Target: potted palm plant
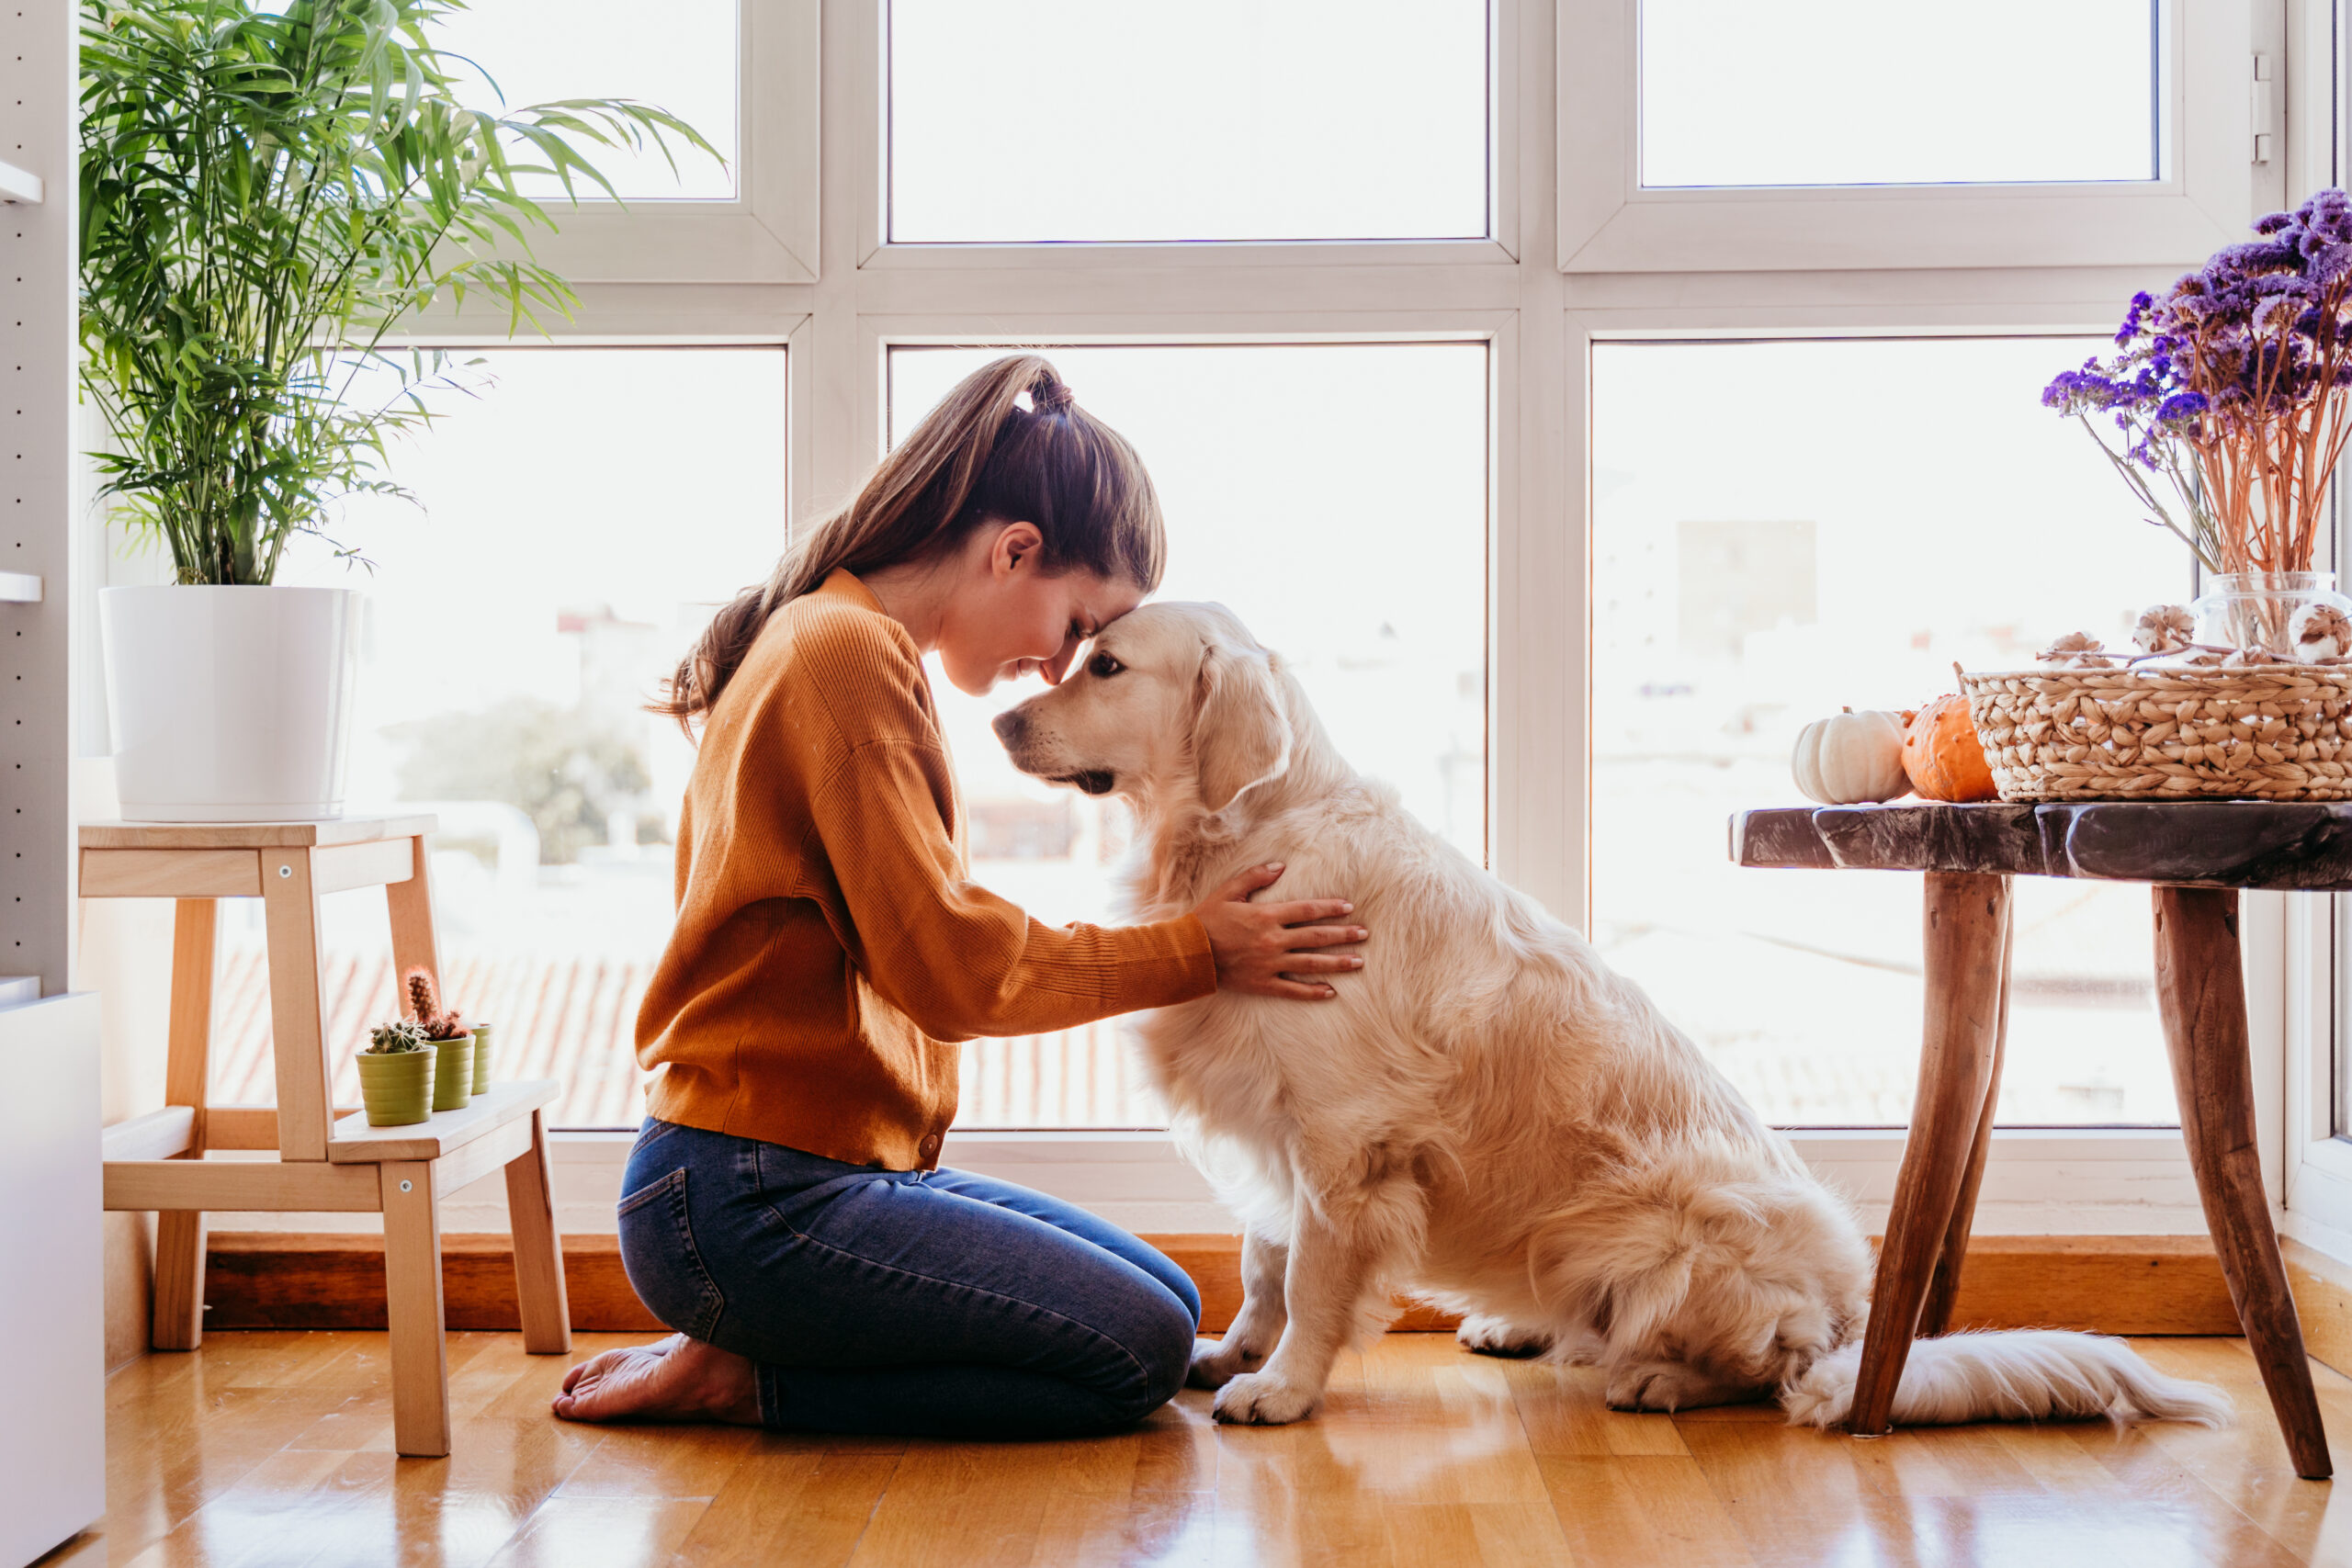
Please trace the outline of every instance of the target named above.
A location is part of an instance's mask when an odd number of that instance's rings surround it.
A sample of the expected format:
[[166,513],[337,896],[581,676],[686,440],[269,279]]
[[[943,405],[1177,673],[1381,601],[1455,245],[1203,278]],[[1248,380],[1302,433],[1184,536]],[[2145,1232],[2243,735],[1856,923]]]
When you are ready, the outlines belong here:
[[518,181],[552,174],[572,196],[582,182],[613,193],[582,148],[684,144],[718,156],[693,129],[660,108],[623,99],[572,99],[494,114],[464,107],[457,95],[459,60],[435,48],[435,26],[459,0],[83,0],[80,181],[82,383],[107,429],[111,449],[96,455],[114,514],[169,552],[173,584],[105,589],[100,612],[119,784],[126,816],[164,820],[260,820],[338,815],[356,649],[356,591],[274,584],[289,541],[312,534],[353,558],[331,535],[338,503],[356,494],[401,494],[383,471],[387,440],[429,418],[423,393],[451,373],[441,355],[394,350],[386,339],[398,322],[440,301],[493,306],[510,333],[577,302],[561,278],[530,258],[528,235],[555,222]]

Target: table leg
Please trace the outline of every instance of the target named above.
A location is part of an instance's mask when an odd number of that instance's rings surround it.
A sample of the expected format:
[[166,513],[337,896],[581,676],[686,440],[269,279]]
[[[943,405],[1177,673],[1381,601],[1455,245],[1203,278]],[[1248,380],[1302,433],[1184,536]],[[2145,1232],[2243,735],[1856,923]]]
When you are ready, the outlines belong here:
[[1860,1436],[1888,1432],[1895,1392],[1967,1180],[1996,1074],[2010,897],[2009,878],[1993,874],[1930,872],[1926,876],[1924,958],[1926,1005],[1921,1060],[1910,1131],[1879,1260],[1871,1308],[1848,1428]]
[[395,1449],[402,1457],[442,1457],[450,1451],[450,1424],[447,1400],[443,1283],[435,1163],[420,1161],[387,1163],[379,1167],[384,1224],[388,1320],[391,1362]]
[[411,1011],[406,988],[406,977],[413,969],[422,968],[430,974],[435,994],[446,1008],[450,999],[442,992],[431,898],[427,841],[422,835],[411,840],[413,869],[410,879],[385,885],[394,959],[395,1011],[402,1015]]
[[2186,1142],[2209,1227],[2240,1318],[2299,1476],[2326,1479],[2333,1472],[2313,1382],[2261,1177],[2234,890],[2158,886],[2154,890],[2156,987]]
[[1935,1337],[1948,1331],[1973,1227],[1973,1220],[1994,1129],[2005,1055],[2009,1004],[2010,976],[2014,961],[2014,910],[2012,907],[2003,925],[1996,1034],[1990,1073],[1978,1115],[1968,1164],[1915,1337]]
[[554,1222],[544,1110],[533,1111],[531,1146],[504,1168],[519,1312],[526,1350],[537,1354],[569,1352],[571,1341],[560,1241]]
[[311,851],[298,846],[266,850],[261,858],[280,1155],[288,1161],[324,1161],[334,1120],[330,1090],[333,1076],[326,1055],[319,929],[319,897],[312,879]]
[[[188,1157],[199,1159],[206,1145],[209,1032],[217,951],[217,903],[209,897],[175,901],[173,966],[169,1007],[165,1103],[194,1107],[193,1140]],[[207,1216],[200,1211],[164,1211],[157,1215],[151,1338],[155,1349],[192,1350],[201,1347]]]

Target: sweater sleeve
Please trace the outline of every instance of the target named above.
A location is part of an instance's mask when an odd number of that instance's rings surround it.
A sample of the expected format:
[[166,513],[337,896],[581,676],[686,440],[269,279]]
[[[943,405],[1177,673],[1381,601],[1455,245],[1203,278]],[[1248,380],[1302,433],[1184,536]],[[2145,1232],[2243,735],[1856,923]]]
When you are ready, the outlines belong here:
[[956,1040],[1065,1029],[1127,1011],[1173,1005],[1214,992],[1215,972],[1205,931],[1195,917],[1131,927],[1046,926],[966,877],[946,826],[946,761],[941,750],[919,739],[871,739],[853,748],[811,794],[812,829],[825,848],[810,863],[829,865],[852,929],[837,933],[874,988],[933,1039]]

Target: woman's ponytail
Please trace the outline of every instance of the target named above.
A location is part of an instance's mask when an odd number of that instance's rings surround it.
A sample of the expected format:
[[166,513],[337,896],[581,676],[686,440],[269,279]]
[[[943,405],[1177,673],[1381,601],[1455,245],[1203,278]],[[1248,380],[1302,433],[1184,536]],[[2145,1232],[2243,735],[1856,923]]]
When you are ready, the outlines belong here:
[[1157,497],[1139,458],[1122,437],[1078,407],[1051,363],[1037,355],[997,358],[965,378],[885,458],[848,506],[815,525],[787,552],[765,583],[747,589],[719,611],[681,663],[653,711],[675,716],[690,734],[693,718],[709,712],[775,612],[820,585],[836,569],[863,573],[945,552],[985,521],[1031,521],[1044,536],[1040,566],[1050,573],[1078,567],[1133,581],[1147,592],[1157,587],[1164,565],[1164,536]]

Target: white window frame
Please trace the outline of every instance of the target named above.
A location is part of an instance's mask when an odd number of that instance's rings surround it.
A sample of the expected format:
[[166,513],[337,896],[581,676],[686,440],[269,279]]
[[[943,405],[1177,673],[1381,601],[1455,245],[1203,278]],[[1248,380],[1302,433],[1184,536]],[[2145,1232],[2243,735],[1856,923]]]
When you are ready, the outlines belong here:
[[[2352,896],[2256,894],[2245,900],[2242,928],[2249,949],[2249,1005],[2274,984],[2279,999],[2272,1019],[2256,1010],[2257,1089],[2264,1087],[2263,1070],[2275,1064],[2281,1092],[2278,1116],[2261,1126],[2260,1153],[2281,1232],[2341,1258],[2352,1258],[2352,1138],[2345,1137],[2337,1083],[2339,1032],[2352,1028],[2352,971],[2345,964]],[[2344,178],[2352,118],[2337,107],[2352,79],[2352,32],[2341,0],[2290,0],[2287,20],[2290,39],[2288,164],[2292,190],[2308,190]],[[2338,485],[2334,562],[2339,574],[2352,570],[2352,506]],[[2256,942],[2276,931],[2275,975],[2261,975],[2256,966],[2269,952]],[[2275,1054],[2266,1061],[2262,1030],[2267,1021],[2275,1029]]]
[[[616,281],[636,284],[808,284],[817,276],[820,122],[820,0],[739,0],[736,197],[726,200],[642,198],[624,204],[600,198],[569,207],[560,196],[545,203],[560,231],[531,236],[536,257],[575,283]],[[704,153],[679,152],[681,162]]]
[[[2273,1191],[2275,1217],[2283,1232],[2340,1257],[2352,1257],[2352,1144],[2335,1135],[2334,1037],[2339,1016],[2335,990],[2342,976],[2334,948],[2337,898],[2327,895],[2247,895],[2242,901],[2241,929],[2249,951],[2249,1009],[2257,1031],[2267,1022],[2277,1031],[2281,1114],[2259,1130],[2263,1168]],[[2274,1017],[2264,1020],[2256,1003],[2265,979],[2272,982],[2279,999]],[[2277,954],[2269,975],[2258,975],[2254,964],[2267,946]],[[2257,1089],[2263,1089],[2264,1056],[2256,1051]],[[2275,947],[2255,942],[2275,934]]]
[[1644,188],[1638,177],[1638,0],[1561,0],[1558,144],[1563,176],[1557,251],[1563,269],[1579,273],[2129,265],[2154,260],[2194,262],[2239,237],[2259,182],[2249,162],[2251,84],[2262,0],[2162,0],[2162,177],[2150,183],[1933,186]]
[[[1227,269],[1261,263],[1387,267],[1515,264],[1519,256],[1520,212],[1508,195],[1519,188],[1521,138],[1515,132],[1522,86],[1516,73],[1501,70],[1504,51],[1489,47],[1487,231],[1484,238],[1383,242],[1324,241],[1101,243],[889,243],[887,238],[889,73],[884,53],[888,34],[888,0],[828,10],[835,26],[846,26],[849,58],[857,63],[847,81],[829,74],[828,85],[844,85],[851,96],[850,120],[861,138],[855,171],[856,265],[861,269],[1001,272],[1035,277],[1067,273],[1161,267]],[[1525,0],[1491,0],[1489,39],[1501,39],[1500,25]]]
[[[821,186],[778,226],[809,240],[810,277],[742,277],[678,263],[675,211],[634,209],[601,229],[570,219],[563,251],[584,303],[556,336],[572,343],[786,343],[790,353],[790,514],[803,519],[849,491],[881,451],[888,349],[900,344],[1479,340],[1490,345],[1489,863],[1573,923],[1589,921],[1589,365],[1594,342],[1643,338],[1931,335],[2110,331],[2125,298],[2234,234],[2259,205],[2278,201],[2298,147],[2243,178],[2232,207],[2171,231],[2135,227],[2129,256],[2048,248],[2049,202],[2013,209],[1966,192],[1949,204],[1999,246],[1926,265],[1927,250],[1792,253],[1743,241],[1738,271],[1650,272],[1657,254],[1591,250],[1591,175],[1555,107],[1563,90],[1585,92],[1559,31],[1623,25],[1634,0],[1494,0],[1492,233],[1476,241],[1133,245],[885,244],[883,17],[867,0],[745,0],[751,15],[799,17],[821,38]],[[2177,1130],[2001,1130],[1977,1221],[1983,1234],[2201,1233],[2203,1222]],[[1230,1230],[1234,1225],[1162,1133],[967,1131],[951,1134],[944,1159],[1055,1191],[1140,1231]],[[1866,1225],[1882,1224],[1905,1137],[1900,1131],[1805,1128],[1792,1134],[1800,1153],[1856,1200]],[[2285,935],[2255,896],[2247,926],[2258,1068],[2278,1092],[2265,1098],[2266,1138],[2275,1148],[2284,1111]],[[585,1132],[556,1135],[560,1216],[566,1229],[609,1230],[630,1134]],[[2310,104],[2311,52],[2332,36],[2305,0],[2216,0],[2230,14],[2272,17],[2290,91]],[[1754,241],[1808,203],[1884,224],[1887,197],[1871,192],[1806,193],[1804,199],[1738,192],[1735,203],[1775,209],[1738,231]],[[452,1229],[499,1229],[503,1200],[493,1185],[455,1196]],[[812,67],[806,54],[746,79],[799,83]],[[763,102],[747,85],[746,122],[762,124]],[[420,341],[462,341],[438,322]],[[2167,200],[2204,199],[2194,180]],[[1595,134],[1587,105],[1575,135]]]

